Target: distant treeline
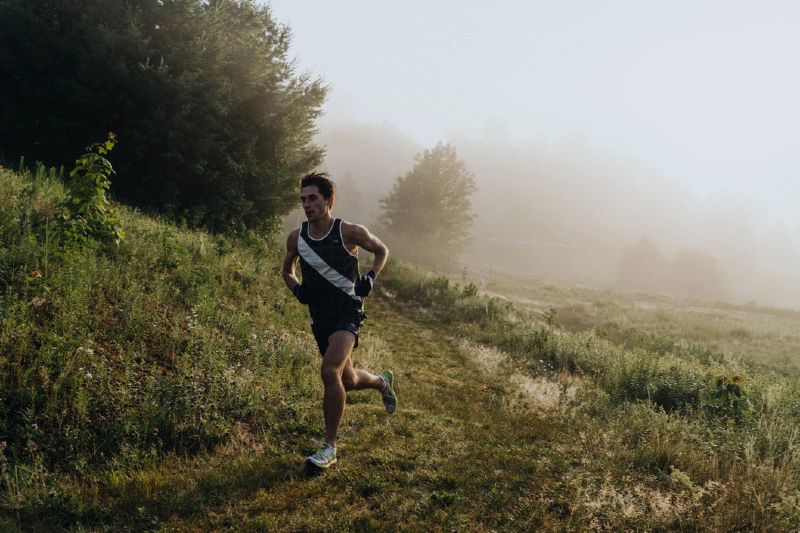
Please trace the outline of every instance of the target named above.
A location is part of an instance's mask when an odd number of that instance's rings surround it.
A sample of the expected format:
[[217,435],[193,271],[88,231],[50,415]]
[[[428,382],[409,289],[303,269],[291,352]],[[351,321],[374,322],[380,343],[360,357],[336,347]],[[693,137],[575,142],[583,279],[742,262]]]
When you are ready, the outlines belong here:
[[113,131],[121,143],[112,160],[116,170],[111,191],[119,200],[220,232],[274,228],[296,203],[298,178],[321,163],[324,150],[314,143],[315,124],[328,89],[322,80],[296,71],[296,63],[289,57],[290,32],[274,20],[269,9],[250,0],[81,0],[0,0],[0,117],[0,154],[7,164],[24,158],[51,166],[71,166],[83,147]]
[[693,297],[718,300],[726,299],[730,297],[725,274],[714,257],[699,250],[684,249],[677,252],[672,260],[668,259],[657,245],[644,234],[633,244],[624,250],[618,262],[617,281],[619,286],[635,290],[658,292],[667,292],[684,293]]

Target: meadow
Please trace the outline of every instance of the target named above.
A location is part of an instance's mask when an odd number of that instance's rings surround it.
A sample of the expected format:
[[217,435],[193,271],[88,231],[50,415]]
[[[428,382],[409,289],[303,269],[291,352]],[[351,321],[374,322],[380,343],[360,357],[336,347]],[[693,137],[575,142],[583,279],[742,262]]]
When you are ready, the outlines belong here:
[[485,288],[463,287],[398,260],[391,261],[367,303],[367,321],[354,363],[376,373],[390,367],[395,373],[400,406],[393,416],[386,415],[377,394],[350,392],[340,437],[339,464],[319,476],[302,464],[323,434],[319,361],[305,310],[292,297],[280,277],[282,242],[254,235],[226,238],[122,208],[120,214],[126,238],[118,244],[92,242],[66,254],[50,221],[65,192],[59,173],[41,168],[21,173],[0,171],[0,531],[791,531],[800,528],[797,445],[800,399],[796,360],[800,315],[793,311],[557,284],[510,271],[493,277]]

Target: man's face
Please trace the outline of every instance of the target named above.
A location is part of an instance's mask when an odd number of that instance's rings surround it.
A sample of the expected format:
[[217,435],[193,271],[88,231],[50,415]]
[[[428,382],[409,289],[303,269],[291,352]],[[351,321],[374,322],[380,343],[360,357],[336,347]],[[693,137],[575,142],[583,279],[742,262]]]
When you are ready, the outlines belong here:
[[318,190],[316,185],[304,187],[301,191],[301,203],[304,211],[309,222],[315,223],[323,219],[326,213],[332,208],[333,202],[333,197],[326,200]]

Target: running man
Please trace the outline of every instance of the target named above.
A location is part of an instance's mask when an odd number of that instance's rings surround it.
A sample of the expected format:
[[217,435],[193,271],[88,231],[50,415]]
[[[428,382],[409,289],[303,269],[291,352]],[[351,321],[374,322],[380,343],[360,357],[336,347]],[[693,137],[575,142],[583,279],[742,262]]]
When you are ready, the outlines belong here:
[[[322,356],[321,376],[324,386],[323,409],[326,428],[325,440],[315,454],[307,458],[306,462],[324,469],[337,462],[336,451],[337,434],[344,410],[346,392],[352,390],[375,389],[381,392],[386,411],[391,414],[396,410],[397,399],[393,389],[393,374],[388,369],[378,376],[353,368],[350,358],[351,351],[358,346],[359,331],[366,316],[363,311],[363,299],[371,293],[375,279],[388,259],[388,248],[363,226],[349,223],[331,216],[336,194],[336,187],[325,172],[307,174],[300,182],[301,201],[307,220],[289,234],[282,272],[286,283],[300,303],[309,306],[312,330]],[[360,247],[374,254],[372,269],[367,274],[359,274],[358,251]],[[294,273],[299,258],[303,280],[301,285]]]

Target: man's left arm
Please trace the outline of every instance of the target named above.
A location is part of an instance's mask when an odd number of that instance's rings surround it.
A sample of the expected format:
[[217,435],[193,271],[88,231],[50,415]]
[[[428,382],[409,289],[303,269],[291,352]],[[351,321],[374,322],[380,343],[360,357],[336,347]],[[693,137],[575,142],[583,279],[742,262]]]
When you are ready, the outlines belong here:
[[347,244],[353,244],[360,247],[369,252],[374,254],[374,258],[371,270],[366,274],[362,274],[362,284],[365,282],[364,277],[369,277],[370,281],[367,282],[370,286],[365,295],[368,295],[371,290],[372,283],[385,265],[389,255],[389,250],[382,241],[368,231],[366,227],[355,224],[347,224],[343,229],[343,236]]

